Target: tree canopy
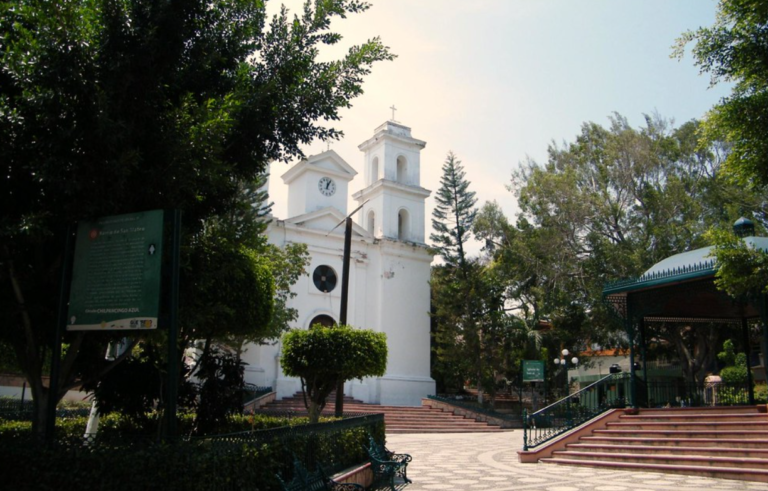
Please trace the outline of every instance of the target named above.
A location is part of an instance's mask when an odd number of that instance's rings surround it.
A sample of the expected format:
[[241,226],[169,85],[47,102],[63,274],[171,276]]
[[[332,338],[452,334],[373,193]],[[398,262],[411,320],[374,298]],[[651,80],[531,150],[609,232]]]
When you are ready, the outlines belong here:
[[[328,140],[341,136],[331,124],[362,90],[362,81],[374,62],[393,58],[377,37],[352,48],[340,60],[320,61],[321,47],[339,43],[342,36],[330,30],[331,20],[367,10],[368,4],[354,0],[310,2],[294,17],[285,8],[268,20],[264,0],[221,1],[213,8],[205,1],[81,0],[66,2],[23,0],[0,5],[0,160],[3,170],[0,192],[0,305],[10,323],[0,336],[11,345],[31,387],[36,404],[44,406],[48,393],[42,382],[44,361],[50,354],[65,229],[68,224],[101,216],[154,209],[182,209],[184,220],[184,265],[193,260],[209,264],[205,274],[217,274],[216,261],[226,259],[227,267],[218,270],[243,287],[259,286],[264,296],[274,290],[266,287],[268,269],[252,256],[253,244],[244,239],[223,246],[217,235],[205,233],[216,219],[237,213],[243,189],[254,182],[272,160],[284,161],[303,156],[300,146],[315,139]],[[110,337],[79,334],[68,334],[69,350],[62,366],[61,394],[98,373],[92,366],[103,363],[104,346]],[[257,307],[242,325],[271,317],[265,308]],[[237,277],[236,263],[253,274]]]
[[[658,116],[647,116],[643,127],[632,128],[624,117],[613,115],[608,128],[595,123],[584,123],[574,141],[561,146],[551,145],[546,163],[528,161],[514,175],[509,189],[518,196],[521,212],[515,225],[510,224],[496,206],[487,204],[478,215],[474,234],[484,242],[489,267],[496,270],[495,276],[504,282],[505,303],[520,322],[520,340],[535,339],[533,331],[542,320],[555,328],[547,334],[557,344],[576,352],[593,344],[614,347],[628,343],[624,331],[602,302],[602,288],[609,281],[639,276],[660,259],[710,244],[707,232],[712,226],[729,227],[741,215],[761,214],[762,197],[758,190],[747,191],[718,173],[729,147],[717,142],[701,148],[697,139],[699,122],[693,121],[677,126]],[[654,334],[690,354],[691,377],[700,361],[689,346],[697,346],[705,330],[687,330],[669,325]],[[678,358],[687,360],[682,350]]]
[[[722,82],[733,83],[732,93],[712,108],[704,121],[702,139],[704,144],[716,140],[726,141],[732,149],[724,162],[722,177],[738,182],[744,187],[764,195],[768,181],[768,125],[764,124],[768,116],[768,6],[758,0],[720,0],[715,25],[686,32],[678,40],[674,54],[681,59],[687,46],[691,44],[695,63],[703,73],[710,73],[712,85]],[[718,268],[716,284],[721,289],[734,297],[766,291],[768,254],[748,247],[732,233],[730,226],[714,227],[708,238],[714,245]],[[765,210],[743,214],[765,226]]]
[[730,82],[734,84],[731,94],[713,107],[705,119],[704,136],[710,141],[718,140],[730,143],[733,148],[725,163],[725,170],[729,176],[735,178],[744,185],[768,185],[768,85],[768,7],[762,0],[720,0],[715,25],[686,32],[678,39],[675,54],[678,58],[682,57],[686,46],[693,43],[692,50],[696,65],[705,73],[711,74],[711,83]]

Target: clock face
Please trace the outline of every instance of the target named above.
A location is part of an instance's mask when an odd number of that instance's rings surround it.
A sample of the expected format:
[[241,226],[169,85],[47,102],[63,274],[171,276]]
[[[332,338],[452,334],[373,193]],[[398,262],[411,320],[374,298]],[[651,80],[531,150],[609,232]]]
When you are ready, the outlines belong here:
[[318,183],[318,187],[321,193],[326,196],[331,196],[335,193],[336,189],[336,185],[334,181],[329,177],[321,177]]

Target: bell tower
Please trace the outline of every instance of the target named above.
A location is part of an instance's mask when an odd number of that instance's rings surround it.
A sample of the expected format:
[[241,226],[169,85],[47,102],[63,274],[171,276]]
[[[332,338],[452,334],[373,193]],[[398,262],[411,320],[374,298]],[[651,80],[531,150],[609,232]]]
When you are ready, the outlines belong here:
[[352,196],[360,204],[366,203],[360,211],[358,223],[376,237],[421,244],[425,243],[425,201],[431,192],[420,186],[420,153],[427,143],[412,137],[410,128],[394,121],[390,120],[377,127],[372,137],[357,147],[364,153],[364,170],[365,188]]

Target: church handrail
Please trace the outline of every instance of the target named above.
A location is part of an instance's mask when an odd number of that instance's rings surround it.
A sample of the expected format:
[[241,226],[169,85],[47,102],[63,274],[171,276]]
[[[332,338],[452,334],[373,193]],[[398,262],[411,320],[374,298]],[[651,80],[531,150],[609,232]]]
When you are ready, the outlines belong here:
[[498,412],[490,408],[484,407],[477,402],[473,403],[468,401],[464,401],[452,398],[438,396],[436,395],[428,395],[428,399],[455,406],[464,410],[507,421],[519,422],[521,418],[521,413],[504,413]]

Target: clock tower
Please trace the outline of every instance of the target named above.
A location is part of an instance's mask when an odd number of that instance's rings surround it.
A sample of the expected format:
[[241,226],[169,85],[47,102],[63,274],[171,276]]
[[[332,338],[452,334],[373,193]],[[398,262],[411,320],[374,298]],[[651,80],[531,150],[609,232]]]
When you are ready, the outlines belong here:
[[329,150],[301,161],[281,176],[283,180],[288,187],[288,215],[292,217],[306,214],[329,207],[335,208],[346,215],[347,211],[348,183],[353,179],[357,172],[333,150]]

